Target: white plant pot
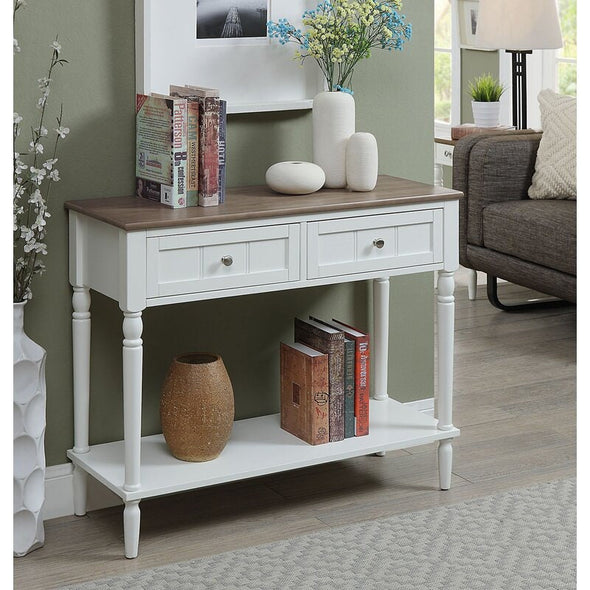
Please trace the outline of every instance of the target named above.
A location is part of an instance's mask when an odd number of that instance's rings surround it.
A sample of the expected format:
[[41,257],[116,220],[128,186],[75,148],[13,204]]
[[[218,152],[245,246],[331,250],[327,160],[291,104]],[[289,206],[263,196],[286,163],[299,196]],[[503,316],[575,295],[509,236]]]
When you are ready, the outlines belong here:
[[499,126],[500,112],[500,102],[485,102],[471,101],[475,127],[495,127]]
[[377,182],[378,170],[378,149],[376,139],[371,133],[361,132],[353,134],[348,141],[346,151],[346,175],[348,187],[354,191],[370,191],[374,189]]
[[325,188],[346,188],[346,146],[349,138],[355,131],[355,102],[351,94],[344,92],[322,92],[314,97],[312,113],[313,131],[313,162],[322,168],[325,174]]
[[45,498],[45,463],[44,438],[46,419],[45,350],[33,341],[24,333],[23,324],[25,303],[13,303],[14,312],[13,361],[13,485],[14,520],[13,527],[13,556],[21,557],[44,545],[44,529],[42,511]]

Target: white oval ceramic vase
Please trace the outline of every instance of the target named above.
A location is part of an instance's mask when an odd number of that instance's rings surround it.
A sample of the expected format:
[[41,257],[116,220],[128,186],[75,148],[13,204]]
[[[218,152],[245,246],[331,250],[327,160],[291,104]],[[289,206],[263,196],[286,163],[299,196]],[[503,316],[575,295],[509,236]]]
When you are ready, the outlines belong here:
[[495,127],[499,126],[500,112],[500,102],[486,102],[472,101],[472,109],[475,126],[487,128]]
[[374,189],[377,183],[378,169],[378,150],[376,138],[371,133],[363,132],[353,133],[348,142],[346,149],[346,174],[347,184],[350,189],[354,191],[370,191]]
[[313,129],[313,162],[322,168],[326,178],[324,187],[329,188],[344,188],[346,184],[346,146],[349,138],[355,131],[355,102],[353,96],[346,92],[322,92],[314,97],[312,113]]
[[14,311],[13,362],[13,484],[14,515],[13,532],[13,556],[22,556],[44,545],[44,529],[42,511],[45,498],[45,463],[44,438],[46,419],[45,350],[26,335],[23,326],[25,302],[13,304]]
[[313,193],[320,189],[324,185],[325,179],[324,171],[317,165],[309,162],[295,161],[287,161],[277,163],[269,167],[266,173],[265,177],[267,185],[274,191],[285,194],[298,195]]

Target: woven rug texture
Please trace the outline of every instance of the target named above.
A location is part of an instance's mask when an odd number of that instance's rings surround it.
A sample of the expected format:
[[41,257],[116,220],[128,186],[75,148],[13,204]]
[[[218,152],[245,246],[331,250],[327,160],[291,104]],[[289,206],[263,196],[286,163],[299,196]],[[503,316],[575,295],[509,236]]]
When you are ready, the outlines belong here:
[[275,590],[337,589],[342,590],[572,590],[576,588],[576,480],[568,479],[533,486],[456,504],[359,523],[272,543],[100,580],[64,587],[70,590],[224,590],[228,589]]

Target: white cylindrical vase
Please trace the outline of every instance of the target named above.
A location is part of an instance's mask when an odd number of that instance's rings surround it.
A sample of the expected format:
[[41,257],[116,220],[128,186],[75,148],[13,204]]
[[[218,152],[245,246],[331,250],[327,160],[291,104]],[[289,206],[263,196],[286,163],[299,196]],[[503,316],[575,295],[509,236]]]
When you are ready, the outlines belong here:
[[479,127],[490,128],[499,126],[500,112],[500,102],[486,102],[472,101],[472,109],[475,126]]
[[13,336],[13,502],[14,515],[13,534],[13,552],[16,557],[22,556],[44,545],[44,529],[42,511],[45,498],[45,462],[44,439],[46,420],[45,350],[26,335],[23,326],[25,302],[14,303]]
[[349,138],[355,131],[355,104],[353,96],[346,92],[322,92],[314,97],[312,113],[313,131],[313,162],[322,168],[326,177],[325,188],[344,188],[346,184],[346,169],[345,165],[346,155],[346,146]]
[[374,189],[377,182],[378,170],[378,149],[376,139],[371,133],[363,132],[359,132],[353,134],[348,141],[346,149],[346,176],[348,187],[354,191],[370,191]]

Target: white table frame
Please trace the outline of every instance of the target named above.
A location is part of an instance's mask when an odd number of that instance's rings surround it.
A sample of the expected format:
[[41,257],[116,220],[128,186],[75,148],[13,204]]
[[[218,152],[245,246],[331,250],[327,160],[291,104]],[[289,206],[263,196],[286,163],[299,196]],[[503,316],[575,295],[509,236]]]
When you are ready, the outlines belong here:
[[[348,201],[324,211],[255,216],[240,221],[230,214],[227,222],[221,213],[213,222],[200,218],[190,225],[183,219],[182,224],[129,230],[117,227],[115,221],[96,219],[101,215],[84,209],[84,201],[69,207],[70,239],[70,279],[73,289],[73,330],[74,446],[67,454],[74,464],[74,493],[75,515],[86,514],[87,475],[91,475],[121,497],[124,503],[125,556],[132,559],[138,555],[141,499],[331,461],[438,441],[440,488],[450,489],[452,464],[452,439],[460,433],[452,424],[454,324],[454,273],[458,266],[458,192],[430,187],[434,193],[414,204],[390,199],[364,206],[362,201],[351,208]],[[168,454],[161,435],[141,438],[141,419],[143,342],[142,311],[149,306],[339,283],[359,280],[374,280],[374,326],[371,334],[374,397],[371,401],[371,430],[370,435],[312,447],[279,429],[277,415],[236,421],[230,442],[219,458],[205,464],[192,464],[179,461]],[[299,279],[150,298],[146,296],[147,243],[149,239],[180,232],[207,231],[215,233],[233,229],[259,228],[262,235],[266,226],[296,223],[300,231]],[[438,270],[436,296],[438,325],[437,350],[438,416],[434,418],[404,406],[389,397],[387,376],[390,276]],[[376,216],[408,214],[436,211],[431,238],[440,242],[440,259],[425,262],[423,253],[408,266],[393,264],[389,267],[371,269],[372,260],[359,263],[341,274],[308,278],[314,274],[308,266],[310,224],[385,218]],[[123,365],[124,441],[89,446],[91,329],[90,289],[94,289],[118,301],[123,317],[122,361]],[[245,439],[251,447],[260,442],[255,461],[249,463],[240,446]],[[158,459],[153,462],[169,461],[165,478],[150,463],[153,452]],[[253,440],[253,433],[261,433],[263,440]],[[369,252],[369,257],[379,256],[379,252]]]

